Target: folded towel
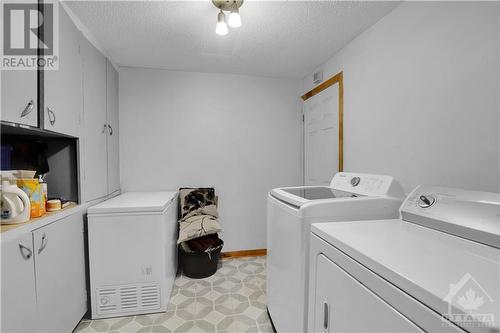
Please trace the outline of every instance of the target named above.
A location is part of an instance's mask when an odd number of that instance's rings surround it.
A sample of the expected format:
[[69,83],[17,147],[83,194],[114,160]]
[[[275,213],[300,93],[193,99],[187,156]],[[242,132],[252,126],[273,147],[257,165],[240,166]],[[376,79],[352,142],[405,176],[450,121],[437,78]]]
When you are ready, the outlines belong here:
[[211,215],[193,215],[184,219],[180,221],[179,232],[178,244],[193,239],[207,235],[217,233],[223,231],[219,223],[218,218]]

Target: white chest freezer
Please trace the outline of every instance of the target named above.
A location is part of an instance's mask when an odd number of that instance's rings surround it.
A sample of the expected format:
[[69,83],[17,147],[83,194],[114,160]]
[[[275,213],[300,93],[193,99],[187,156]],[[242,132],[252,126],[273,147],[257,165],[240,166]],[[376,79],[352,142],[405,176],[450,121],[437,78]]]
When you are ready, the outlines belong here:
[[92,319],[160,312],[166,311],[177,268],[177,251],[176,247],[177,231],[177,192],[128,192],[88,208],[88,235],[91,301],[91,313]]

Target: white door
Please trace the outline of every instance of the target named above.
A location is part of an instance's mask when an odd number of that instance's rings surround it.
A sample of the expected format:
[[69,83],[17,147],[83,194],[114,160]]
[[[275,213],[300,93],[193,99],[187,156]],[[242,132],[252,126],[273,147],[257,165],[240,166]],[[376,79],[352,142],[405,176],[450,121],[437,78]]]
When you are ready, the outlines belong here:
[[337,83],[310,98],[305,101],[303,106],[304,118],[304,138],[305,178],[304,176],[305,185],[328,185],[336,172],[338,172],[339,138],[339,83]]
[[34,332],[35,328],[38,327],[36,312],[35,278],[33,252],[33,242],[31,233],[28,233],[16,239],[8,240],[2,239],[1,246],[1,295],[0,300],[1,304],[0,329],[1,332]]
[[38,315],[37,326],[38,332],[71,332],[83,316],[87,310],[86,303],[87,299],[84,248],[83,214],[77,213],[41,228],[33,232],[36,266],[36,288]]
[[93,200],[107,195],[108,188],[107,179],[107,137],[108,133],[106,109],[106,58],[88,41],[82,37],[80,41],[83,62],[84,110],[84,136],[83,140],[84,150],[84,187],[83,189],[85,201]]
[[120,189],[119,149],[119,131],[118,100],[118,73],[111,64],[109,60],[107,60],[107,118],[108,124],[107,155],[107,159],[108,193],[112,193]]
[[37,127],[38,125],[37,98],[37,70],[0,70],[1,84],[1,120]]
[[45,96],[44,123],[44,128],[53,131],[75,136],[79,136],[79,128],[83,110],[82,66],[79,47],[80,37],[80,33],[62,6],[60,6],[59,15],[59,69],[45,71],[45,79],[44,92]]
[[334,333],[339,332],[423,332],[405,317],[347,273],[323,255],[318,255],[317,269],[315,275],[316,291],[314,309],[314,332]]

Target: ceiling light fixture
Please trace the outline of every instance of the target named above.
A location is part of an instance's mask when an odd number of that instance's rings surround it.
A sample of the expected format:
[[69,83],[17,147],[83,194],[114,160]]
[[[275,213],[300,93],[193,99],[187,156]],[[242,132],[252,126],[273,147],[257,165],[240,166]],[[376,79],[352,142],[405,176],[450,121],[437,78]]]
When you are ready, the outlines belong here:
[[[243,0],[212,0],[214,6],[218,8],[220,11],[217,18],[216,33],[219,35],[226,35],[228,32],[228,25],[232,28],[237,28],[241,26],[241,18],[239,12],[239,8],[243,5]],[[228,19],[228,24],[226,23],[226,19],[224,11],[230,12]]]

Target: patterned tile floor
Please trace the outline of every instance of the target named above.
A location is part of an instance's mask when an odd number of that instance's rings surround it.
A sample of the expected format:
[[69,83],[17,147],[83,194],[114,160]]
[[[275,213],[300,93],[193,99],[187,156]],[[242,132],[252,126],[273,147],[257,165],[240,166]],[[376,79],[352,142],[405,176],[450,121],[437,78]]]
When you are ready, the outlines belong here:
[[238,259],[225,259],[221,261],[221,266],[215,275],[205,279],[192,279],[182,276],[176,278],[168,308],[165,313],[96,320],[82,320],[74,332],[83,333],[106,332],[176,332],[207,332],[228,333],[251,332],[273,332],[272,328],[266,309],[266,257],[251,257]]

